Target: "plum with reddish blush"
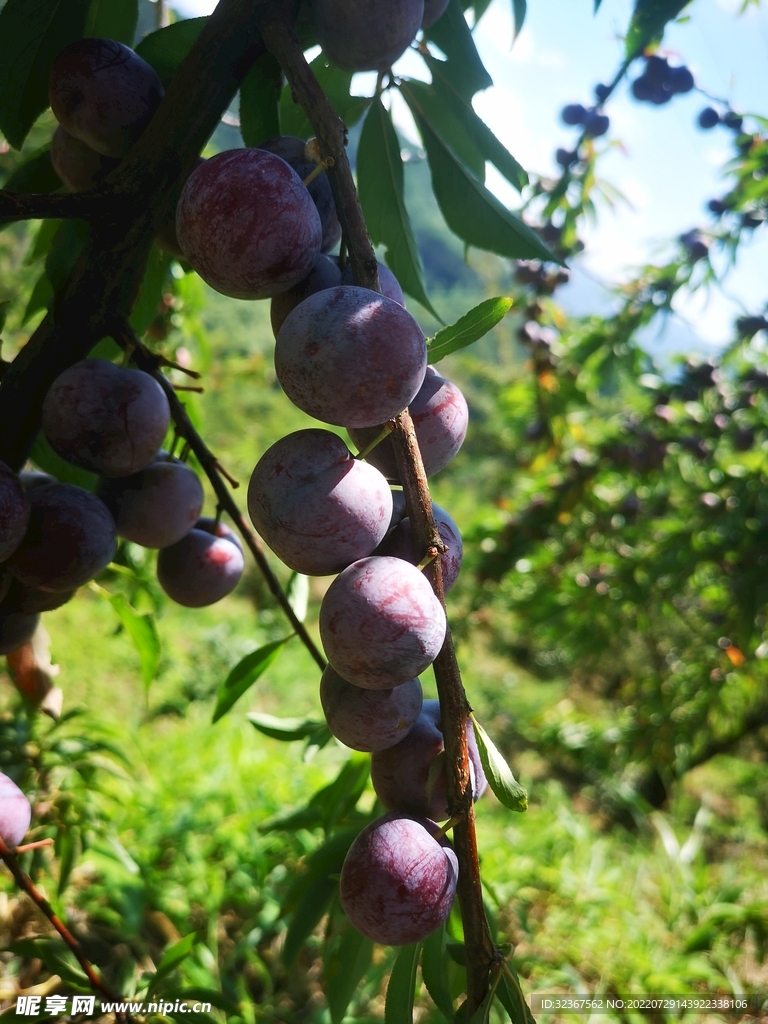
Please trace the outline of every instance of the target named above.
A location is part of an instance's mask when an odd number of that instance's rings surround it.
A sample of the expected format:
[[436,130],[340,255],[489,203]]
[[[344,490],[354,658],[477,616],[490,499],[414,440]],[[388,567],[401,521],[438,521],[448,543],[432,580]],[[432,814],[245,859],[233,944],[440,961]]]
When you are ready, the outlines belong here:
[[0,837],[9,847],[15,847],[21,844],[29,828],[31,817],[31,806],[28,799],[21,790],[7,775],[0,773]]
[[341,284],[341,272],[336,261],[326,255],[321,254],[317,257],[313,266],[306,278],[290,289],[272,298],[270,308],[271,324],[275,339],[289,314],[308,296]]
[[148,548],[165,548],[181,540],[197,523],[204,500],[203,488],[196,474],[185,464],[162,452],[156,459],[138,473],[116,479],[105,479],[100,483],[99,494],[114,517],[119,536]]
[[[456,581],[461,567],[463,548],[462,540],[458,527],[450,515],[439,506],[433,503],[432,508],[433,514],[438,531],[446,547],[441,556],[442,579],[444,592],[448,592]],[[418,546],[412,530],[410,518],[406,516],[391,530],[376,550],[375,554],[401,558],[415,565],[420,563],[425,554]]]
[[408,562],[393,557],[367,557],[354,562],[333,581],[322,601],[319,620],[321,638],[329,661],[339,675],[355,686],[372,689],[387,689],[416,677],[430,665],[440,651],[445,637],[446,621],[445,612],[424,575]]
[[[438,373],[433,366],[428,366],[421,388],[410,404],[409,408],[427,476],[433,476],[450,463],[460,449],[466,435],[468,423],[468,410],[466,400],[458,387]],[[390,479],[399,480],[399,475],[392,440],[386,437],[365,458],[378,468]],[[350,437],[361,451],[373,440],[382,429],[380,425],[361,429],[352,427],[349,431]]]
[[28,526],[30,515],[30,503],[20,478],[10,467],[0,460],[0,562],[5,562],[21,544]]
[[256,465],[250,480],[247,499],[251,520],[262,537],[283,562],[296,571],[307,575],[320,576],[338,572],[357,559],[370,554],[386,534],[392,513],[391,490],[378,470],[354,458],[341,438],[331,432],[319,429],[307,429],[287,435],[267,450]]
[[241,547],[227,536],[227,527],[221,535],[215,522],[208,519],[201,519],[180,541],[160,551],[157,562],[157,573],[160,584],[167,595],[177,603],[186,607],[202,607],[215,603],[233,591],[241,578],[244,568],[244,559]]
[[74,590],[94,577],[112,561],[116,550],[117,538],[114,520],[103,502],[96,496],[77,486],[61,483],[38,486],[29,493],[31,511],[29,525],[23,541],[8,563],[11,572],[24,586],[58,592]]
[[229,527],[223,522],[212,517],[204,517],[199,518],[195,526],[196,529],[202,530],[212,535],[229,541],[243,551],[243,546],[240,537]]
[[[390,269],[379,261],[378,268],[380,289],[381,293],[387,297],[392,299],[405,307],[405,298],[401,287],[397,279]],[[347,262],[342,272],[342,279],[341,283],[345,285],[353,285],[354,283],[351,263]]]
[[339,888],[341,906],[354,927],[373,941],[392,946],[408,945],[425,939],[448,918],[454,900],[458,875],[458,860],[448,841],[434,839],[438,827],[430,820],[402,814],[387,814],[368,825],[352,843],[342,867]]
[[208,159],[191,174],[182,191],[176,211],[176,233],[181,250],[198,274],[214,289],[228,296],[243,299],[269,298],[296,285],[309,273],[320,250],[322,230],[319,214],[308,190],[294,170],[280,157],[261,149],[238,149],[222,152]]
[[448,7],[449,0],[425,0],[424,7],[424,12],[421,25],[422,29],[428,29],[439,19]]
[[387,421],[408,406],[421,387],[426,369],[426,344],[419,325],[403,306],[379,293],[353,286],[339,286],[310,295],[288,315],[278,334],[275,350],[275,366],[278,380],[291,401],[309,415],[328,423],[349,427],[370,426]]
[[327,666],[322,675],[320,687],[320,699],[329,728],[335,737],[346,746],[365,752],[384,750],[402,740],[418,718],[422,705],[422,687],[417,678],[389,689],[371,690],[354,686],[339,676],[331,666]]
[[153,115],[165,91],[154,69],[129,47],[111,39],[85,38],[72,43],[60,52],[54,61],[49,76],[49,101],[55,117],[67,132],[97,152],[109,157],[123,157],[141,134]]
[[[315,177],[306,186],[315,204],[321,221],[322,229],[321,252],[326,254],[337,245],[341,238],[341,229],[327,172],[323,171]],[[307,156],[307,145],[302,139],[291,136],[280,136],[261,143],[258,147],[279,156],[289,164],[303,181],[316,171],[318,164]]]
[[311,11],[316,36],[326,56],[338,67],[346,71],[386,71],[405,52],[420,28],[424,14],[424,0],[312,0]]
[[94,188],[113,169],[119,164],[118,160],[103,156],[78,139],[73,138],[60,124],[54,133],[51,145],[51,162],[57,175],[71,192],[82,192]]
[[104,359],[85,359],[65,370],[52,384],[43,402],[42,427],[47,440],[61,457],[82,468],[110,477],[128,476],[146,467],[158,453],[170,423],[169,404],[161,385],[149,374],[137,369],[122,368]]
[[[422,710],[416,722],[406,735],[396,746],[374,752],[371,762],[371,778],[376,794],[387,809],[426,816],[435,821],[445,821],[449,816],[445,765],[434,761],[445,751],[439,704],[437,700],[423,701]],[[468,719],[466,723],[466,731],[473,799],[477,801],[486,788],[487,784],[478,753],[472,722]]]

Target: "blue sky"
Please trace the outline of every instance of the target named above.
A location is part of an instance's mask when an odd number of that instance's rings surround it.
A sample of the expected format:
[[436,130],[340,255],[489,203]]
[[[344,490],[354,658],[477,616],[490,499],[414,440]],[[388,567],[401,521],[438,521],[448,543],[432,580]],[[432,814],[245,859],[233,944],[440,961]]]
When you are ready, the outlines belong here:
[[[706,133],[695,126],[696,116],[709,100],[696,91],[659,108],[634,102],[625,85],[610,102],[611,131],[602,144],[608,151],[599,168],[600,176],[620,190],[629,202],[613,209],[601,208],[597,225],[587,231],[582,283],[589,277],[610,285],[626,278],[632,267],[665,253],[665,241],[692,227],[712,224],[705,202],[727,190],[720,169],[730,156],[729,133],[720,127]],[[475,98],[475,108],[528,170],[554,174],[554,150],[571,144],[576,132],[560,124],[558,112],[566,102],[590,103],[597,81],[610,81],[623,53],[621,37],[631,17],[632,0],[604,0],[597,16],[593,16],[593,0],[529,0],[526,24],[512,47],[511,0],[494,0],[476,32],[477,45],[496,85]],[[674,63],[687,63],[704,93],[729,101],[739,111],[768,115],[768,8],[751,7],[740,16],[741,0],[695,0],[688,10],[690,21],[668,28],[661,52]],[[695,345],[703,350],[729,341],[732,320],[746,310],[760,312],[768,300],[768,239],[765,228],[746,246],[736,268],[728,275],[723,292],[716,288],[680,303],[677,330],[673,324],[665,343],[674,347]],[[187,15],[207,13],[215,5],[209,0],[178,0],[174,6]],[[487,183],[513,207],[516,195],[490,167]],[[395,69],[420,74],[420,60],[407,54]],[[406,113],[395,110],[401,128],[410,135]],[[366,91],[368,76],[360,76],[358,92]]]

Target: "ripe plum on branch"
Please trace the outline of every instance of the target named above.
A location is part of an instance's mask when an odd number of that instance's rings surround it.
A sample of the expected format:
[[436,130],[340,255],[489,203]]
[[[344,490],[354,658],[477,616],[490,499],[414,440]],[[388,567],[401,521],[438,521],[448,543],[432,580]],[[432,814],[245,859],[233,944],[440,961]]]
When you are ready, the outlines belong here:
[[354,686],[342,678],[330,665],[323,673],[320,686],[320,698],[329,729],[338,740],[353,749],[370,752],[385,749],[399,742],[416,722],[422,706],[422,687],[417,678],[389,689],[370,690]]

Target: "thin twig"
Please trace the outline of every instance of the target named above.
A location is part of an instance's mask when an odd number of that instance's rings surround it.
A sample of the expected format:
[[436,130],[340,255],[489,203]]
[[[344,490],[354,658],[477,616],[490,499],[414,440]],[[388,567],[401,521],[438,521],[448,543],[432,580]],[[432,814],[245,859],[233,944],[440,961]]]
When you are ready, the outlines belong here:
[[[109,988],[99,976],[83,952],[79,942],[62,922],[50,904],[35,886],[30,877],[21,868],[14,852],[0,836],[0,857],[10,871],[19,889],[25,892],[55,929],[72,952],[87,977],[92,989],[99,993],[111,1002],[122,1002],[121,996]],[[130,1018],[124,1013],[116,1013],[116,1020],[127,1022]]]
[[108,191],[101,188],[78,193],[58,193],[45,194],[19,193],[0,189],[0,223],[8,223],[21,220],[42,219],[62,219],[75,218],[90,221],[96,220],[104,216],[109,207],[110,199]]
[[147,349],[137,338],[128,320],[114,324],[112,335],[121,346],[133,346],[132,359],[136,366],[152,375],[162,387],[168,399],[176,432],[194,453],[213,488],[220,508],[227,512],[242,536],[275,599],[288,618],[295,632],[302,641],[310,654],[321,669],[326,668],[326,661],[309,634],[305,626],[297,617],[279,580],[272,570],[259,539],[250,528],[234,500],[223,478],[227,478],[233,486],[238,485],[223,469],[219,461],[207,446],[191,422],[184,406],[178,398],[172,384],[159,370],[161,360]]
[[[444,645],[433,666],[439,694],[448,770],[449,812],[460,819],[454,830],[454,843],[459,864],[458,894],[462,912],[466,948],[468,1017],[481,1005],[488,991],[491,967],[498,957],[484,911],[473,810],[466,731],[469,708],[449,630]],[[352,270],[354,284],[380,291],[377,262],[366,227],[346,153],[346,131],[305,60],[302,47],[284,14],[274,5],[263,4],[258,11],[258,26],[265,44],[283,68],[292,94],[307,114],[318,141],[321,157],[335,161],[327,170]],[[392,437],[414,535],[422,551],[434,547],[441,553],[445,547],[434,520],[429,489],[411,418],[407,410],[398,416]],[[444,605],[441,563],[438,557],[425,570],[439,598]]]

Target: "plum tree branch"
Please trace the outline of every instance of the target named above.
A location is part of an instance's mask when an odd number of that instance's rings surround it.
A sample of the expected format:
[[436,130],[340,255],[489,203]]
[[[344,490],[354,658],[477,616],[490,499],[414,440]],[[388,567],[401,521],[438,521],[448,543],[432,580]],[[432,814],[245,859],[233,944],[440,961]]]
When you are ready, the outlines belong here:
[[44,194],[20,193],[0,189],[0,224],[23,220],[53,218],[57,219],[76,218],[91,221],[104,216],[107,210],[109,199],[103,192],[97,190],[81,193],[58,193]]
[[[470,710],[449,630],[443,648],[434,663],[448,766],[449,811],[461,819],[454,829],[454,842],[459,865],[458,891],[465,933],[467,973],[467,1017],[480,1006],[488,990],[491,967],[500,959],[491,937],[483,906],[465,727]],[[284,14],[272,3],[260,4],[257,15],[262,38],[283,69],[295,100],[303,107],[317,137],[321,158],[332,161],[327,171],[356,284],[380,291],[375,253],[367,231],[346,152],[346,130],[306,62],[301,46]],[[424,551],[433,546],[442,552],[445,548],[434,521],[428,484],[410,415],[407,410],[398,416],[392,436],[415,537]],[[440,562],[438,558],[425,570],[444,605]]]
[[[84,954],[79,942],[62,922],[50,904],[35,886],[31,879],[21,868],[15,853],[0,836],[0,859],[5,863],[12,875],[19,889],[25,892],[51,924],[70,949],[83,970],[93,990],[106,998],[110,1002],[122,1002],[122,997],[107,986],[99,976]],[[126,1022],[130,1019],[126,1013],[118,1012],[115,1020]]]
[[250,528],[235,501],[224,479],[219,463],[191,422],[183,404],[179,399],[173,386],[160,370],[165,361],[144,347],[127,320],[115,324],[111,330],[116,341],[131,352],[131,359],[138,368],[151,374],[164,390],[170,406],[172,418],[177,432],[184,440],[195,455],[212,486],[221,509],[228,514],[236,526],[259,568],[273,596],[289,620],[293,629],[322,671],[326,666],[326,662],[303,623],[297,617],[280,582],[272,570],[260,540]]

